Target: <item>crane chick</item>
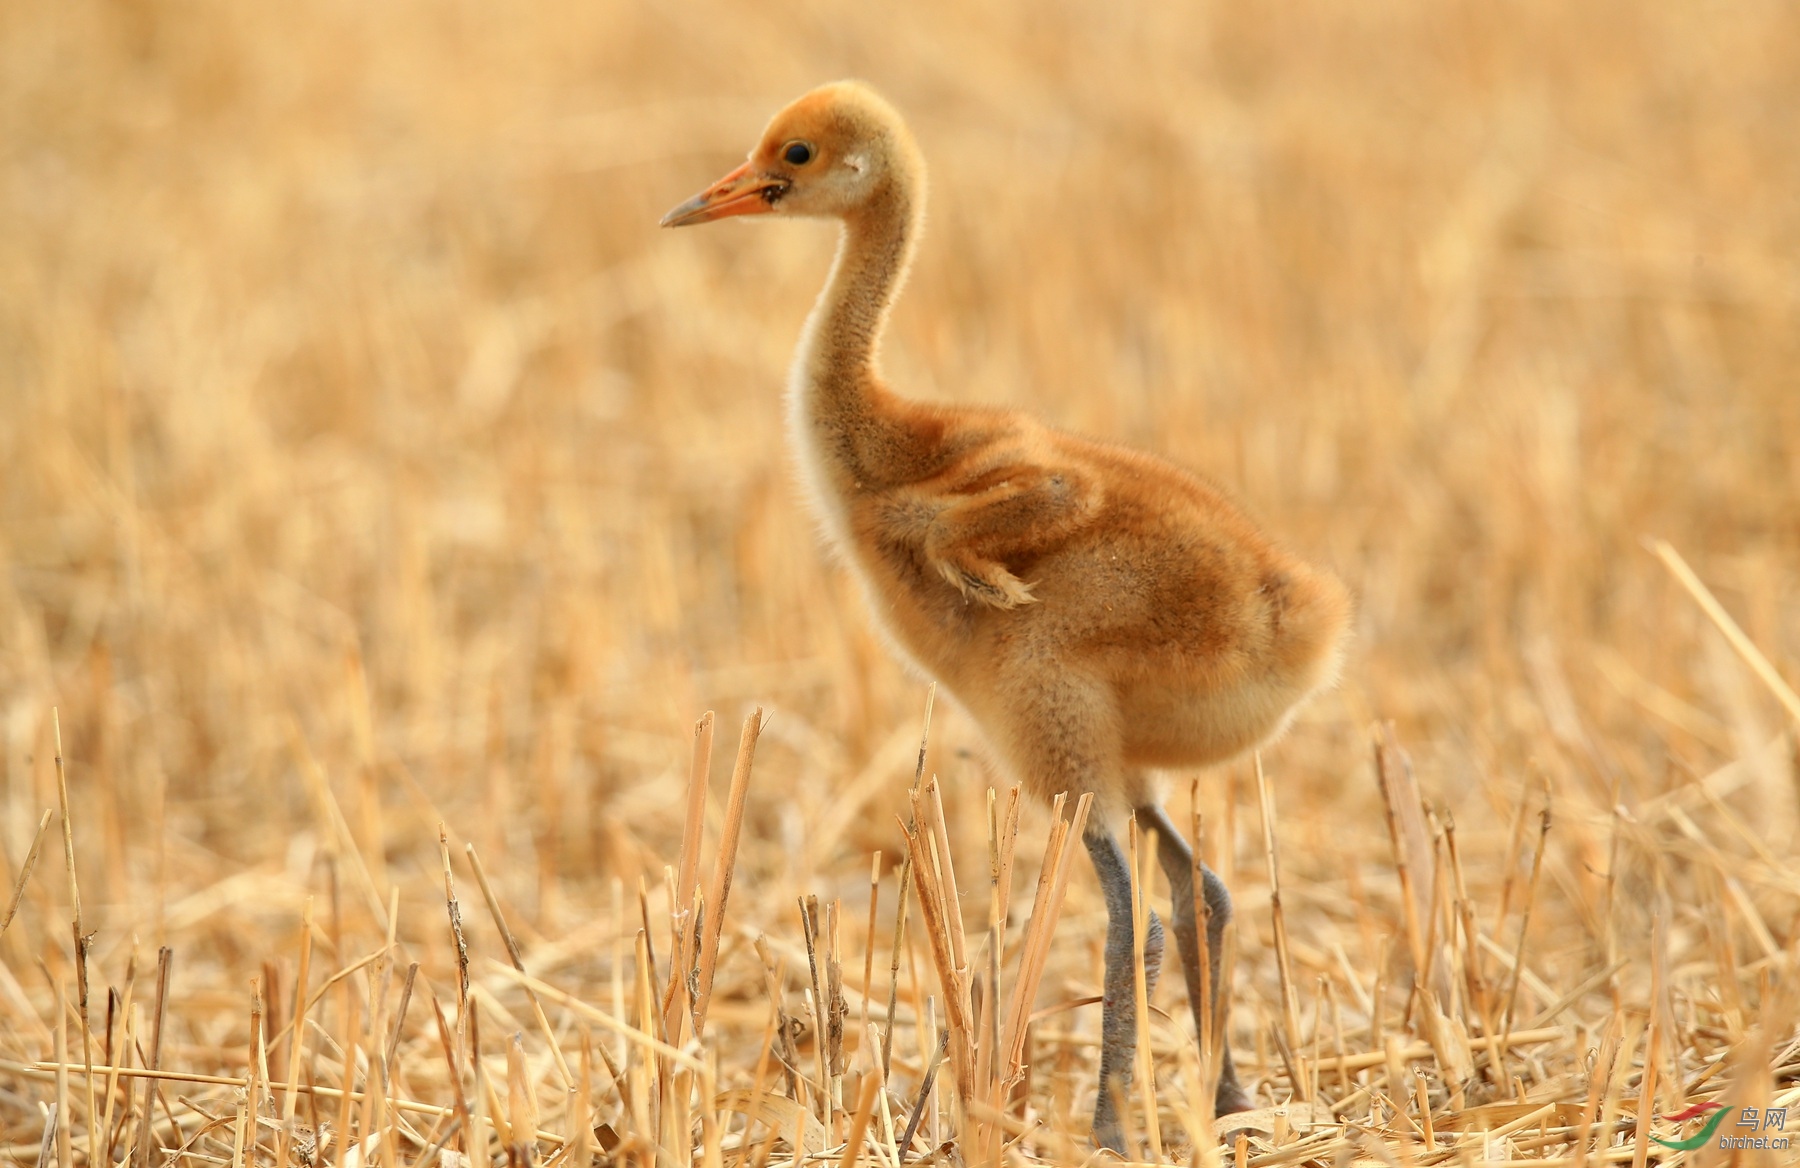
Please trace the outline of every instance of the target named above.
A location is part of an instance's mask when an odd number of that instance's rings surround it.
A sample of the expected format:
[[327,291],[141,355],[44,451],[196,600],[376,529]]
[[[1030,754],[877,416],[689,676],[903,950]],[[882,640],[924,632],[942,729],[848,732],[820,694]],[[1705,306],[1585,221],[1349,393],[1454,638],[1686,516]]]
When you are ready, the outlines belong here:
[[[1223,763],[1280,733],[1302,701],[1334,680],[1351,605],[1338,579],[1279,548],[1216,487],[1154,456],[1061,433],[1015,411],[913,401],[894,392],[879,373],[879,341],[920,235],[925,189],[923,160],[901,116],[866,85],[843,81],[808,92],[776,115],[745,163],[666,215],[664,227],[752,215],[811,216],[841,223],[839,246],[827,283],[804,328],[788,384],[788,431],[824,531],[865,587],[874,618],[900,653],[946,688],[981,726],[1002,763],[1036,796],[1094,794],[1085,840],[1107,905],[1101,1065],[1092,1136],[1104,1148],[1124,1149],[1116,1102],[1130,1086],[1136,1038],[1130,872],[1117,835],[1129,815],[1164,838],[1158,853],[1173,890],[1173,928],[1197,1024],[1202,996],[1191,850],[1162,810],[1161,770]],[[1215,873],[1203,870],[1212,985],[1216,987],[1231,897]],[[1214,1106],[1221,1115],[1251,1107],[1225,1048]],[[1161,925],[1152,914],[1144,950],[1149,978],[1161,967]]]

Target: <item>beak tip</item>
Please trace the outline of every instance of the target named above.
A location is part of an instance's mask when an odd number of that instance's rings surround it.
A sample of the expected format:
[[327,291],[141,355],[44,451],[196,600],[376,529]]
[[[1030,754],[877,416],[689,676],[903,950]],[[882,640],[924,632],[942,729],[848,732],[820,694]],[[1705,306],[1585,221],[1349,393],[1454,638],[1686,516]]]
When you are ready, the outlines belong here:
[[708,209],[704,196],[699,196],[673,208],[664,214],[659,221],[659,226],[663,228],[681,227],[704,221],[704,212]]
[[757,176],[752,172],[750,163],[746,162],[699,194],[668,211],[658,224],[665,228],[690,226],[735,216],[762,213],[772,209],[775,200],[766,196],[769,188],[778,184],[785,189],[786,183],[766,176]]

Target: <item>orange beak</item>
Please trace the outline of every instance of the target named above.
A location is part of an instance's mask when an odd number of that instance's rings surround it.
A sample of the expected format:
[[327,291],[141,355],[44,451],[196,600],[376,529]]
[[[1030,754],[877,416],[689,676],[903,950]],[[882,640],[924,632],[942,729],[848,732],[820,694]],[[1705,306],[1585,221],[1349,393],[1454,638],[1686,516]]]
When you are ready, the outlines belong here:
[[746,162],[710,186],[706,190],[668,212],[661,221],[662,227],[677,227],[707,222],[733,216],[767,213],[773,210],[775,202],[789,185],[785,179],[755,174],[750,163]]

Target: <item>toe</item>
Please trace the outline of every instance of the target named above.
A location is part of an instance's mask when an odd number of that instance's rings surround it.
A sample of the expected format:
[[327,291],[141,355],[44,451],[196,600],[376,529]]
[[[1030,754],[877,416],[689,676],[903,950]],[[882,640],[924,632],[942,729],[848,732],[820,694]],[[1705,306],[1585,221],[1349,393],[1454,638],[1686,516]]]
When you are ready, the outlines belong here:
[[1124,1141],[1122,1127],[1114,1122],[1095,1127],[1093,1133],[1094,1142],[1099,1148],[1112,1151],[1122,1156],[1124,1152]]
[[1222,1116],[1253,1110],[1255,1105],[1244,1090],[1235,1084],[1221,1083],[1216,1094],[1215,1105],[1215,1115]]

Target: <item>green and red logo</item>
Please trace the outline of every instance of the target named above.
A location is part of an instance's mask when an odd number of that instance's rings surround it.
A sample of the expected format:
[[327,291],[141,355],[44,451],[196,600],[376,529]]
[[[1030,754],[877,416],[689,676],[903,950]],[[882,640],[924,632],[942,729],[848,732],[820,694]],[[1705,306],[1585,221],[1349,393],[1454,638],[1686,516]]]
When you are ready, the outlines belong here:
[[1709,1140],[1732,1109],[1715,1102],[1702,1102],[1689,1107],[1677,1113],[1660,1117],[1670,1122],[1683,1123],[1712,1112],[1711,1118],[1696,1135],[1680,1141],[1670,1141],[1654,1136],[1650,1136],[1656,1143],[1669,1149],[1685,1151],[1699,1148]]
[[[1701,1102],[1676,1113],[1659,1117],[1668,1122],[1683,1124],[1711,1114],[1699,1132],[1685,1139],[1673,1141],[1651,1136],[1659,1146],[1678,1151],[1696,1150],[1717,1136],[1720,1148],[1772,1149],[1786,1150],[1791,1148],[1791,1138],[1785,1135],[1766,1135],[1768,1131],[1785,1132],[1789,1106],[1769,1107],[1748,1106],[1728,1107],[1716,1102]],[[1735,1111],[1737,1117],[1729,1133],[1719,1133],[1720,1124]]]

